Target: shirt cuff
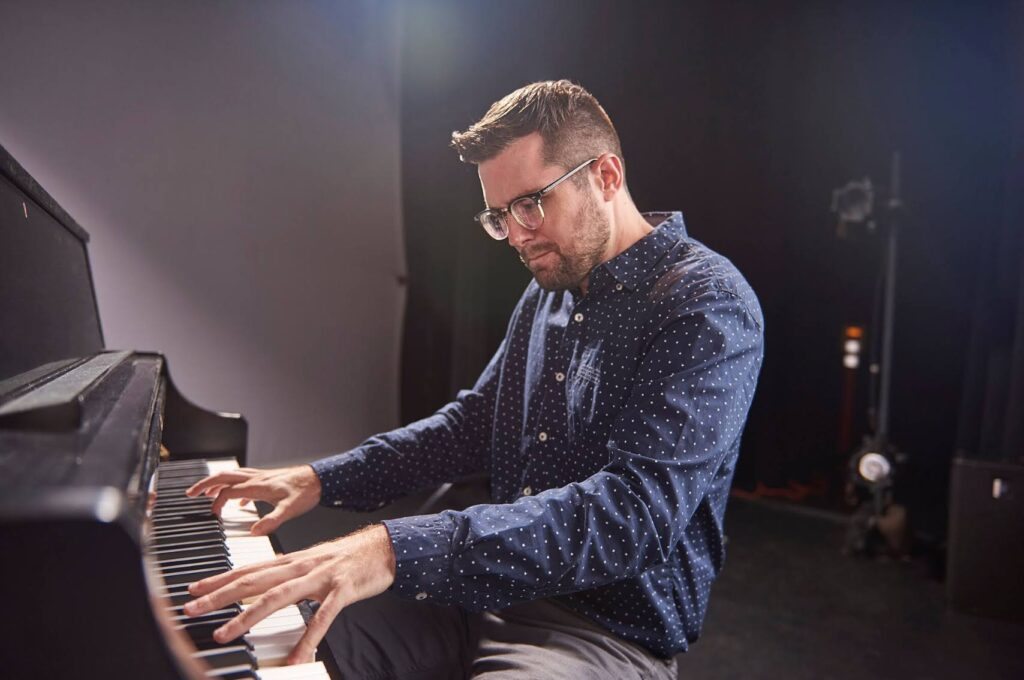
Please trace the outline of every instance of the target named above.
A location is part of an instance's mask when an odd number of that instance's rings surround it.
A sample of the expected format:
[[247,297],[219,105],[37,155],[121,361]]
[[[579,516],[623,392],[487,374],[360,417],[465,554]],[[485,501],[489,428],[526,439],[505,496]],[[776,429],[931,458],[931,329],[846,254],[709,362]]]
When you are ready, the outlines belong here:
[[344,500],[339,493],[341,485],[337,483],[336,470],[340,465],[339,456],[332,456],[309,463],[320,481],[321,490],[320,505],[332,507],[340,507],[344,506]]
[[310,465],[319,478],[321,489],[320,505],[329,507],[355,511],[373,511],[382,507],[388,503],[381,500],[379,496],[375,498],[368,494],[368,490],[359,482],[365,478],[365,474],[359,474],[361,467],[365,469],[365,455],[359,448],[350,451],[314,461]]
[[442,514],[434,514],[407,517],[382,521],[389,533],[396,560],[395,580],[389,589],[399,596],[422,601],[428,600],[447,604],[452,602],[452,590],[451,521]]

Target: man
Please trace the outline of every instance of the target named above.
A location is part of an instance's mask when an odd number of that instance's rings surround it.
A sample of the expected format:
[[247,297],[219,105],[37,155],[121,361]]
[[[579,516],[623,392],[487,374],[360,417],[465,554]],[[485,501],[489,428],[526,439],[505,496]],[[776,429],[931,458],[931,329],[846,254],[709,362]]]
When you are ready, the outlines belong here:
[[[475,385],[427,419],[371,439],[350,452],[295,468],[215,474],[188,492],[216,495],[215,510],[231,498],[263,499],[276,505],[252,530],[261,535],[320,503],[357,510],[373,510],[403,495],[480,471],[490,473],[492,502],[456,511],[393,519],[308,550],[198,582],[188,614],[200,614],[244,597],[258,596],[251,608],[218,631],[217,639],[230,640],[281,606],[306,598],[322,603],[290,660],[306,660],[341,610],[387,590],[393,594],[373,601],[399,603],[390,624],[431,611],[431,625],[385,633],[351,648],[353,674],[380,677],[676,677],[673,656],[698,638],[710,587],[724,559],[722,522],[741,435],[762,360],[762,316],[755,294],[729,261],[687,236],[680,213],[640,214],[628,193],[620,142],[611,121],[590,93],[566,80],[529,84],[495,103],[481,120],[452,139],[463,160],[477,165],[486,207],[476,218],[492,238],[507,239],[534,276],[512,315],[506,337]],[[408,638],[444,639],[454,625],[465,667],[431,668]],[[346,618],[338,617],[350,638],[365,635],[366,625]]]

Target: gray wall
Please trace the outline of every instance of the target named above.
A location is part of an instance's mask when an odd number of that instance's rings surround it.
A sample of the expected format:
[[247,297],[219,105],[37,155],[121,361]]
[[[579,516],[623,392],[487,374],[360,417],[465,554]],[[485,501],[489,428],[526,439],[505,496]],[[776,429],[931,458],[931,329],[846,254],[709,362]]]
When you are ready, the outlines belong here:
[[0,3],[0,142],[91,234],[90,254],[107,347],[157,350],[168,356],[175,381],[186,395],[204,407],[242,412],[250,421],[250,462],[257,465],[301,459],[351,446],[369,434],[396,425],[399,337],[404,291],[395,283],[404,270],[400,217],[398,43],[395,7],[390,2],[181,2],[23,2]]

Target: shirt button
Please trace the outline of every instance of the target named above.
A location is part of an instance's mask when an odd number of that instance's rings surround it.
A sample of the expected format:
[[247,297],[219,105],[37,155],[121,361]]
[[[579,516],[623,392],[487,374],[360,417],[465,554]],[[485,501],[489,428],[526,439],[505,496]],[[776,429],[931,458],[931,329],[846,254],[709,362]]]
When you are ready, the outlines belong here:
[[427,598],[428,596],[426,592],[420,592],[415,595],[415,599],[418,600],[423,600]]
[[584,317],[583,317],[582,313],[576,312],[578,313],[575,313],[573,319],[577,322],[582,322]]
[[618,290],[622,290],[623,286],[620,282],[615,285],[615,289]]
[[523,489],[523,495],[528,496],[532,494],[532,489],[529,485]]
[[546,432],[540,432],[538,436],[538,439],[542,442],[546,441],[548,438],[548,436]]
[[334,506],[341,506],[343,502],[344,501],[338,500],[333,501],[333,503]]
[[555,375],[555,380],[558,382],[563,382],[565,378],[565,374],[561,372],[556,372]]

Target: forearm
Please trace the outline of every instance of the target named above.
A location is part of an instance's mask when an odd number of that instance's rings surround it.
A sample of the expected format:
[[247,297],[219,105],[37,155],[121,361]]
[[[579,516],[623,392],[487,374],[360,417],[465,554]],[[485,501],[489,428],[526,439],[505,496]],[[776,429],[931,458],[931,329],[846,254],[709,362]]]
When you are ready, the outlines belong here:
[[[436,514],[385,521],[397,556],[395,591],[404,596],[426,598],[474,610],[505,607],[515,603],[597,587],[637,575],[669,560],[681,533],[712,480],[687,474],[681,469],[673,492],[663,492],[662,482],[638,469],[626,471],[605,470],[587,479],[506,504],[477,505],[460,512],[446,511]],[[693,503],[665,503],[669,496],[694,498]]]
[[407,494],[486,469],[489,459],[489,430],[486,425],[491,418],[485,398],[477,392],[467,390],[460,393],[458,399],[429,417],[398,429],[372,437],[351,451],[315,461],[312,465],[320,480],[322,488],[321,504],[354,510],[374,510]]

